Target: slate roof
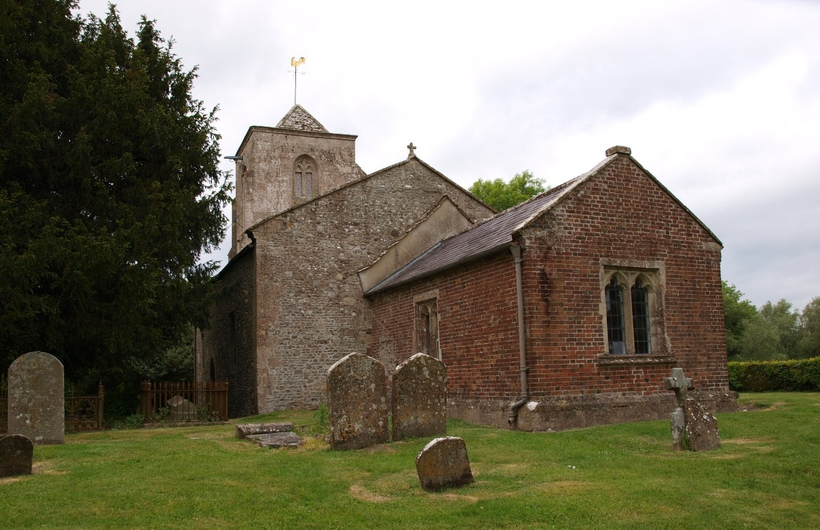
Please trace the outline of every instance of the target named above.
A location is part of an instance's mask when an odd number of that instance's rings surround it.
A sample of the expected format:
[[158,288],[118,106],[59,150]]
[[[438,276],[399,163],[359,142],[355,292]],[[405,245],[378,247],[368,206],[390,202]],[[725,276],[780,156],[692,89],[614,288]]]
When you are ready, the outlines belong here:
[[722,244],[706,225],[701,221],[660,182],[629,154],[631,150],[617,151],[607,150],[607,157],[589,171],[575,178],[545,192],[519,205],[497,214],[488,220],[461,233],[438,243],[367,291],[364,295],[370,295],[420,279],[438,272],[491,254],[508,247],[512,243],[515,234],[526,227],[542,214],[550,209],[579,185],[600,171],[621,154],[626,156],[690,215],[718,244]]
[[495,252],[510,245],[515,233],[525,227],[543,212],[547,210],[589,176],[608,163],[613,157],[609,157],[590,171],[547,191],[523,203],[497,214],[488,220],[459,234],[438,243],[399,270],[370,289],[365,294],[373,294],[430,275],[438,271],[464,263]]

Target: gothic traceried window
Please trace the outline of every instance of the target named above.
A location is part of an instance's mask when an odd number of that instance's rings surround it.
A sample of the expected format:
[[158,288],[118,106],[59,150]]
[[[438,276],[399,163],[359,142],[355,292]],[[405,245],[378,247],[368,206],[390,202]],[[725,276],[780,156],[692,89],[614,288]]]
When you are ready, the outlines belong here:
[[662,336],[663,331],[659,329],[662,320],[660,304],[656,294],[660,279],[657,271],[637,270],[618,270],[605,273],[604,299],[606,310],[605,324],[606,330],[607,353],[611,355],[645,355],[653,353],[653,336],[657,339]]
[[299,198],[309,198],[313,196],[314,192],[314,178],[316,166],[312,158],[306,155],[302,155],[296,159],[294,166],[294,195]]

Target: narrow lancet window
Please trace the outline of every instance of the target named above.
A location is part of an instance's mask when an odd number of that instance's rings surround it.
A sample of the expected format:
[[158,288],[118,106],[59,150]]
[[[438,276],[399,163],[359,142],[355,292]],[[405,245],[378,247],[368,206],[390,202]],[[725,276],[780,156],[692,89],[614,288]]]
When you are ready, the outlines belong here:
[[607,328],[609,351],[610,354],[626,354],[626,349],[625,331],[624,320],[623,295],[622,289],[617,283],[617,279],[613,276],[605,289],[607,317]]
[[633,328],[634,332],[635,354],[647,354],[651,353],[651,340],[650,327],[649,304],[647,289],[643,285],[640,278],[635,281],[635,283],[631,290]]

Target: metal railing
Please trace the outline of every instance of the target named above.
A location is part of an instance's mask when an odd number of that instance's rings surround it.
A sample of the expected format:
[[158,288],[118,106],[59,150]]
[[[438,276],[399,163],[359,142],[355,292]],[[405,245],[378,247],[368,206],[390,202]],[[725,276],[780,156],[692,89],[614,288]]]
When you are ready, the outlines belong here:
[[158,382],[142,381],[141,386],[139,412],[148,422],[165,421],[178,422],[223,421],[228,420],[228,381],[180,382]]

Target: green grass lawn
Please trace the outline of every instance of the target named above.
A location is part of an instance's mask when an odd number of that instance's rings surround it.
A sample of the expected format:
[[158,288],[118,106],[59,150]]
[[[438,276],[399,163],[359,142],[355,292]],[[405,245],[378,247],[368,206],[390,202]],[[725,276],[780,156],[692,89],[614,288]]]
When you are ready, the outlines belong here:
[[[234,425],[109,431],[66,435],[66,445],[35,447],[34,475],[0,479],[0,528],[628,528],[820,528],[820,394],[814,393],[742,394],[741,403],[759,405],[758,410],[718,415],[723,448],[709,453],[672,452],[669,422],[660,421],[591,428],[558,433],[519,433],[450,421],[447,433],[465,439],[476,482],[463,488],[428,494],[420,488],[413,460],[429,439],[417,439],[348,452],[331,452],[325,442],[313,439],[297,450],[266,450],[234,437]],[[312,412],[298,411],[247,418],[240,421],[293,421],[297,426],[312,423]]]

